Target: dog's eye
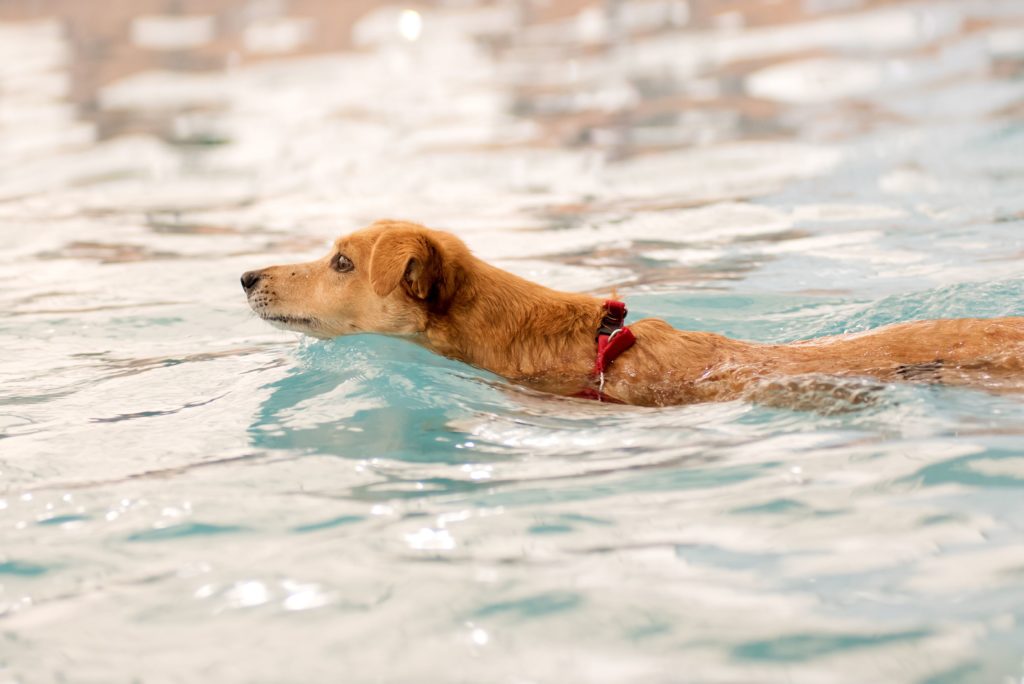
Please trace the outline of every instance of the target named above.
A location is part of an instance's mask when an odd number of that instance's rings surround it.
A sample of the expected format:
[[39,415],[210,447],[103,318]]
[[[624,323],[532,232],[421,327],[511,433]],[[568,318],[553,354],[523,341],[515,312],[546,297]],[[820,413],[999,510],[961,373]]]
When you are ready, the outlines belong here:
[[347,257],[339,253],[333,256],[331,262],[331,267],[338,272],[343,273],[351,272],[354,268],[353,262]]

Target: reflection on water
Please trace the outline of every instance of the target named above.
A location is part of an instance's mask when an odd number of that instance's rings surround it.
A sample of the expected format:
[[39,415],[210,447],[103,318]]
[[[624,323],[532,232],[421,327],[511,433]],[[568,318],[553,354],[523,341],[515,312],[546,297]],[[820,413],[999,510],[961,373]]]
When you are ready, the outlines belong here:
[[1024,315],[1024,125],[1024,8],[1018,0],[606,0],[448,0],[406,5],[374,0],[236,0],[85,3],[66,0],[6,0],[0,7],[0,308],[0,634],[0,680],[332,681],[348,670],[359,680],[539,682],[576,681],[959,682],[1020,680],[1024,611],[1024,407],[1018,398],[924,385],[843,388],[872,395],[860,408],[823,396],[817,410],[800,412],[742,403],[648,410],[545,397],[399,342],[366,337],[317,343],[272,330],[248,314],[236,277],[251,267],[318,256],[330,238],[381,216],[407,217],[459,232],[483,258],[553,287],[626,296],[634,316],[661,315],[676,325],[772,342],[856,330],[914,317]]

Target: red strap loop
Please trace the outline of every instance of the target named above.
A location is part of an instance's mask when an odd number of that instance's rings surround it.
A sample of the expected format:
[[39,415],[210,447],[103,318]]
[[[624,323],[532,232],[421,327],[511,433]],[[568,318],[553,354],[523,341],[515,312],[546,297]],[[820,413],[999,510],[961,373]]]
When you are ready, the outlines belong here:
[[597,342],[598,346],[594,369],[595,376],[604,373],[615,359],[635,343],[635,336],[628,327],[622,327],[617,329],[609,335],[600,335]]
[[623,325],[627,312],[626,306],[622,301],[608,300],[603,304],[606,312],[597,335],[597,350],[593,372],[594,379],[598,381],[598,389],[589,388],[581,392],[577,396],[583,398],[595,399],[599,401],[615,401],[603,393],[604,374],[613,361],[635,343],[636,339],[631,330]]
[[605,300],[604,307],[606,312],[605,319],[618,324],[620,328],[628,313],[626,306],[623,302],[614,300]]

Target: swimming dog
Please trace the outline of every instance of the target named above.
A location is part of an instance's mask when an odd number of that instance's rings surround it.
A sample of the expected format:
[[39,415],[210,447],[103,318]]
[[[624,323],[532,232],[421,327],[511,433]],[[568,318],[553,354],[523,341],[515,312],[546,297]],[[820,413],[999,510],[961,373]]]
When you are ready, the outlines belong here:
[[625,326],[625,307],[619,302],[549,289],[495,267],[475,257],[457,236],[409,222],[385,220],[338,239],[325,257],[311,262],[248,271],[240,278],[253,312],[274,325],[320,338],[371,332],[405,338],[441,355],[470,364],[539,391],[644,406],[658,406],[759,397],[798,379],[810,379],[811,386],[828,377],[859,377],[883,381],[921,381],[1024,389],[1024,317],[928,320],[894,324],[866,332],[832,336],[784,344],[766,344],[743,341],[708,332],[677,330],[658,318],[646,318]]

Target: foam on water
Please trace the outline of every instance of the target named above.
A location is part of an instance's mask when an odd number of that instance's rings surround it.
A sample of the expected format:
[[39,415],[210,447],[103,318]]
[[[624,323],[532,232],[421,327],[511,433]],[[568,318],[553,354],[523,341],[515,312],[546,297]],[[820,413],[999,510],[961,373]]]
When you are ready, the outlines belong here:
[[[566,682],[697,681],[941,683],[1020,680],[1024,626],[1024,405],[1020,395],[919,384],[889,385],[857,379],[779,388],[809,397],[806,411],[741,402],[652,410],[540,395],[401,341],[368,336],[318,342],[271,329],[248,312],[236,278],[251,267],[321,257],[333,237],[381,216],[414,218],[459,233],[481,257],[551,287],[625,297],[633,318],[659,316],[678,326],[768,342],[804,339],[921,318],[1024,315],[1022,8],[1017,0],[907,2],[793,1],[717,14],[702,3],[639,0],[568,11],[512,2],[376,8],[353,24],[352,48],[266,57],[311,45],[335,20],[252,9],[240,41],[262,59],[225,55],[223,67],[148,58],[103,82],[78,82],[93,60],[61,17],[0,22],[0,418],[0,681],[337,681]],[[143,51],[206,38],[233,23],[129,17],[121,24],[135,27]]]

